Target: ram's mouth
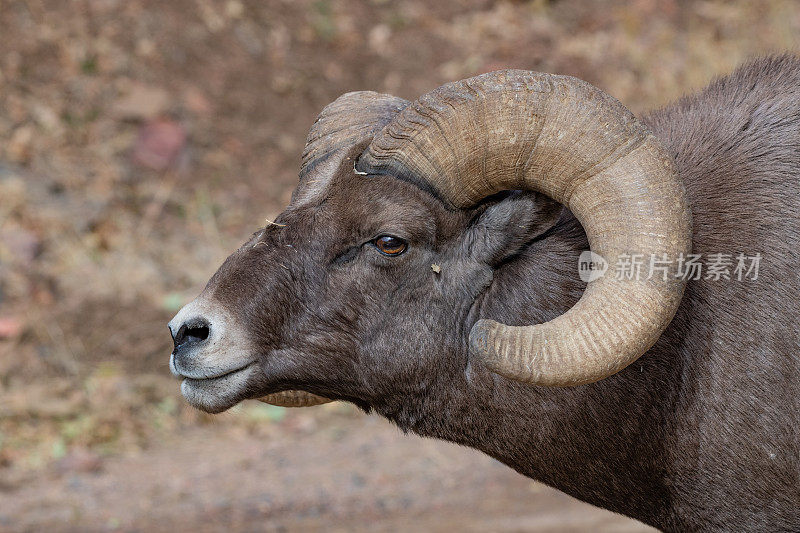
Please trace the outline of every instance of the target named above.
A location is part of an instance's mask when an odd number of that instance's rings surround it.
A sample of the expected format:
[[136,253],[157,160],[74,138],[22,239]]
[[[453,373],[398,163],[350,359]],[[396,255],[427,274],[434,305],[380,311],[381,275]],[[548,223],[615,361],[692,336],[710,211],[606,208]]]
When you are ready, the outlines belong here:
[[207,377],[192,377],[182,376],[181,393],[192,406],[210,413],[219,413],[246,399],[249,383],[258,370],[256,362],[252,362],[242,367],[223,373],[211,374]]
[[196,370],[191,372],[177,371],[178,377],[188,380],[198,382],[211,381],[227,377],[242,371],[255,364],[255,362],[251,362],[240,367],[230,370],[211,369],[207,371],[201,370]]

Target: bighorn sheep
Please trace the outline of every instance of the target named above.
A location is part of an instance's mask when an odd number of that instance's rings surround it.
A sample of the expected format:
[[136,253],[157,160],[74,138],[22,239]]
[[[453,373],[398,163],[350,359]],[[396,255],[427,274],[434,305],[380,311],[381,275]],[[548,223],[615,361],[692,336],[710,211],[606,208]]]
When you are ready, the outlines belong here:
[[[310,131],[297,188],[286,210],[227,259],[198,298],[180,311],[170,324],[175,346],[170,365],[188,402],[204,411],[219,412],[249,397],[295,407],[339,399],[386,416],[403,429],[477,448],[520,472],[586,501],[671,531],[800,531],[800,125],[800,59],[784,56],[758,60],[669,107],[638,120],[615,99],[576,78],[514,70],[495,72],[442,86],[413,102],[370,92],[347,93],[325,108]],[[604,275],[585,283],[578,277],[578,256],[590,247],[613,267],[638,254],[665,262],[664,275]],[[701,257],[759,257],[760,273],[743,278],[732,271],[686,278],[680,266],[691,253]]]

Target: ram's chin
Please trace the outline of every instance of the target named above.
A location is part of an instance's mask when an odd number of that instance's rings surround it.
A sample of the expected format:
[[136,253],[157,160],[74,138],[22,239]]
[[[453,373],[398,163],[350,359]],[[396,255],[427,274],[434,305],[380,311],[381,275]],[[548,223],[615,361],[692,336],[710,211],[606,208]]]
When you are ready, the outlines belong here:
[[181,393],[191,406],[208,413],[215,414],[227,410],[248,397],[246,392],[250,389],[249,385],[257,371],[257,365],[251,365],[238,371],[217,378],[207,379],[199,379],[185,378],[181,384]]

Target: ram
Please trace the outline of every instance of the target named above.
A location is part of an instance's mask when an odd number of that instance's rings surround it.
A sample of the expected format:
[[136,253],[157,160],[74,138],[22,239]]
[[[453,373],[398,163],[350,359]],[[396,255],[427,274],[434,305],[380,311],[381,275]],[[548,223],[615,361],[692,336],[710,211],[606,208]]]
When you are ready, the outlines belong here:
[[169,322],[175,348],[169,364],[187,401],[202,410],[218,413],[247,398],[300,407],[337,399],[383,415],[403,429],[477,448],[518,471],[580,499],[670,531],[800,531],[800,60],[789,55],[758,60],[671,106],[638,120],[614,98],[576,78],[515,70],[495,72],[444,85],[412,102],[372,92],[347,93],[325,108],[310,131],[298,183],[287,209],[226,260],[200,295]]

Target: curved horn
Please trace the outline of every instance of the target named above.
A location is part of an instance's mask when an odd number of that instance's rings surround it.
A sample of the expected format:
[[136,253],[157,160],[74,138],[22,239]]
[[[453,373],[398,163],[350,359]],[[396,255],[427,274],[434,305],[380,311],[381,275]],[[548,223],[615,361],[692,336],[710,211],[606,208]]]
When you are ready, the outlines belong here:
[[305,407],[323,404],[331,402],[332,400],[310,393],[304,391],[290,390],[267,395],[258,399],[259,401],[273,405],[284,407]]
[[390,174],[419,183],[451,205],[463,209],[500,190],[518,189],[539,191],[567,206],[584,226],[592,250],[614,266],[620,261],[663,259],[673,262],[669,275],[621,280],[611,274],[590,282],[578,303],[566,313],[544,324],[513,327],[482,318],[470,331],[470,346],[492,371],[514,380],[543,385],[564,386],[593,382],[618,372],[650,349],[671,320],[682,297],[685,282],[674,275],[675,260],[691,249],[691,218],[683,187],[670,156],[655,138],[620,102],[589,84],[572,77],[513,70],[490,73],[443,86],[417,99],[378,134],[358,161],[357,169],[374,174]]
[[316,164],[340,149],[352,146],[371,138],[392,120],[409,102],[401,98],[369,91],[359,91],[344,94],[324,108],[309,131],[301,162],[300,177],[301,181],[306,177]]

